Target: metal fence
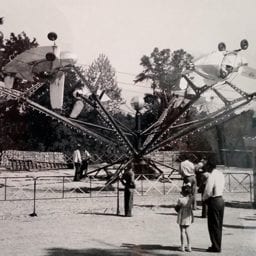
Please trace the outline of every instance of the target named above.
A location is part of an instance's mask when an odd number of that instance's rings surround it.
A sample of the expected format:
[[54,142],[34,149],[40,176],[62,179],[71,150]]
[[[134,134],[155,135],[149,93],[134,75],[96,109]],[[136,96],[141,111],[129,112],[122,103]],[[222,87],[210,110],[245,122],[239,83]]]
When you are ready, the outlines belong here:
[[61,199],[102,196],[116,196],[117,184],[106,186],[104,186],[105,181],[98,180],[90,177],[78,182],[73,182],[73,176],[39,176],[37,177],[0,177],[0,201],[9,201],[30,200]]
[[[15,201],[34,200],[34,209],[33,214],[37,213],[35,208],[37,200],[66,199],[82,198],[105,197],[116,197],[117,203],[117,208],[119,208],[119,199],[120,193],[123,189],[118,182],[110,185],[106,185],[106,180],[89,177],[78,182],[73,182],[73,176],[45,176],[31,177],[28,176],[24,177],[0,177],[0,201]],[[152,175],[146,174],[137,175],[135,180],[136,184],[135,195],[140,196],[167,196],[173,193],[179,193],[182,184],[182,180],[180,176],[177,172],[174,172],[170,175],[162,175],[156,178]],[[233,172],[225,171],[224,173],[226,182],[225,189],[225,193],[245,193],[249,194],[250,201],[252,202],[252,173],[248,172]]]
[[225,173],[224,171],[225,181],[225,187],[224,192],[241,193],[249,193],[250,198],[250,202],[252,202],[253,198],[252,193],[253,195],[253,181],[252,174],[247,172],[230,172],[226,171]]

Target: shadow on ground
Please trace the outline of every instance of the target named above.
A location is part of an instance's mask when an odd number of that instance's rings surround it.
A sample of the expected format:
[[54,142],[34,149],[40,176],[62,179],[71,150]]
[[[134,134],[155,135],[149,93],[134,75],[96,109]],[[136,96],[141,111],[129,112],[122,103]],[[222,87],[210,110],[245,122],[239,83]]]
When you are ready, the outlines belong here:
[[174,208],[175,206],[175,204],[165,205],[150,204],[134,204],[134,206],[140,207],[151,208],[155,207],[164,208]]
[[256,217],[254,216],[245,216],[247,217],[239,218],[240,219],[241,219],[249,221],[256,221]]
[[47,254],[44,256],[104,256],[129,256],[134,255],[138,256],[147,255],[150,253],[150,255],[159,256],[166,256],[164,255],[173,256],[177,256],[181,254],[178,254],[178,247],[167,246],[155,245],[139,245],[127,244],[123,244],[121,248],[115,249],[99,249],[93,248],[76,250],[72,249],[60,248],[51,248],[47,249]]
[[[167,255],[170,256],[176,256],[181,255],[180,253],[179,246],[164,246],[157,244],[143,244],[139,245],[133,244],[123,243],[121,247],[117,249],[101,249],[93,248],[76,250],[72,249],[60,248],[51,248],[47,249],[47,254],[44,256],[104,256],[129,256],[133,255],[140,256],[146,255],[163,256]],[[206,252],[206,249],[202,248],[192,248],[193,251],[202,252]]]
[[225,202],[225,206],[228,207],[235,208],[250,209],[254,209],[252,202],[247,202],[235,201],[231,201],[229,202]]
[[[164,246],[157,244],[143,244],[139,245],[133,244],[124,244],[126,243],[122,244],[122,247],[126,247],[131,249],[132,250],[131,252],[139,252],[147,251],[148,252],[153,250],[154,251],[159,251],[161,250],[166,252],[170,251],[175,252],[176,250],[176,253],[180,252],[180,246]],[[192,247],[192,251],[202,252],[206,252],[206,249],[202,248],[198,248]],[[162,254],[153,254],[156,255],[164,255]],[[178,255],[176,254],[167,254],[170,255]],[[163,254],[166,255],[166,254],[167,253]],[[140,255],[139,253],[138,255]]]
[[69,190],[73,190],[78,193],[89,193],[95,191],[99,192],[102,191],[115,191],[115,188],[113,186],[109,185],[110,186],[105,186],[89,187],[82,187],[82,186],[78,188],[72,189]]
[[222,226],[226,228],[239,229],[256,229],[256,226],[252,226],[238,225],[233,225],[225,224]]
[[[173,213],[157,213],[155,214],[162,215],[175,216],[177,216],[177,213],[175,212]],[[194,214],[194,218],[198,218],[203,219],[201,218],[203,217]],[[205,219],[206,217],[202,218]]]
[[[235,208],[250,209],[254,209],[253,204],[252,202],[246,201],[248,202],[236,201],[226,201],[225,204],[226,207]],[[139,207],[152,208],[156,207],[163,208],[174,208],[175,206],[175,204],[166,205],[162,205],[146,204],[135,204],[133,205]],[[201,201],[197,201],[197,205],[200,206],[202,206],[202,202]]]
[[108,216],[121,217],[125,217],[124,215],[111,213],[103,212],[96,212],[90,211],[86,211],[84,212],[80,212],[77,214],[91,215]]
[[49,248],[51,249],[47,249],[47,252],[46,256],[104,256],[127,256],[131,255],[131,252],[129,250],[117,249],[98,249],[94,248],[75,250],[75,249],[55,248]]

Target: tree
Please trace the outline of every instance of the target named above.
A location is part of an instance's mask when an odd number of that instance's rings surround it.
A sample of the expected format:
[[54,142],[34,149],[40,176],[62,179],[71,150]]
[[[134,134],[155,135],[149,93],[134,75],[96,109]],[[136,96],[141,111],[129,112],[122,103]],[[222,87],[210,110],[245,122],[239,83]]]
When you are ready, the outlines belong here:
[[[153,49],[153,52],[148,56],[144,55],[141,59],[140,65],[142,65],[144,69],[141,73],[136,76],[135,83],[141,82],[147,80],[151,81],[151,86],[154,90],[153,95],[146,95],[144,99],[147,104],[147,111],[145,115],[149,116],[146,118],[148,123],[154,122],[160,116],[163,111],[169,104],[173,97],[176,97],[175,90],[179,89],[179,84],[181,76],[182,71],[190,68],[192,64],[193,57],[182,49],[174,51],[175,52],[171,53],[170,49],[166,49],[160,50],[157,47]],[[150,122],[150,117],[153,119]]]
[[[1,106],[1,118],[0,116],[1,128],[0,141],[5,141],[9,143],[3,143],[3,149],[39,150],[42,151],[62,151],[64,152],[71,151],[73,145],[79,143],[89,145],[95,145],[94,141],[89,139],[66,126],[29,108],[22,114],[17,110],[19,106],[16,101],[11,101],[3,98]],[[98,73],[100,73],[100,79],[97,87],[92,89],[93,91],[102,90],[111,98],[111,103],[118,105],[121,101],[121,91],[118,87],[115,77],[115,72],[106,56],[100,55],[98,59],[86,70],[82,70],[82,67],[77,67],[80,71],[84,72],[85,78],[89,86],[93,83]],[[38,45],[35,39],[31,40],[23,31],[19,36],[11,33],[10,38],[1,41],[2,54],[0,60],[1,68],[9,62],[9,61],[22,52]],[[64,98],[64,106],[61,114],[68,117],[76,100],[72,94],[75,89],[85,86],[75,72],[70,70],[66,72]],[[46,83],[30,98],[34,101],[46,107],[50,107],[48,83]],[[16,78],[14,88],[23,91],[33,84],[30,82],[22,81]],[[87,121],[96,122],[97,118],[91,107],[85,114]],[[3,81],[3,73],[1,73]]]
[[94,84],[97,77],[99,74],[99,79],[96,88],[91,88],[92,91],[97,92],[98,90],[105,91],[105,93],[110,99],[110,100],[106,106],[109,111],[117,113],[119,109],[121,103],[123,99],[121,97],[121,90],[118,86],[116,79],[116,76],[115,71],[111,65],[109,59],[104,54],[100,54],[98,58],[93,62],[85,72],[85,77],[88,82],[89,86],[90,85]]
[[[5,141],[2,146],[2,147],[6,149],[13,148],[24,148],[26,143],[23,136],[26,132],[29,133],[27,129],[28,127],[26,123],[19,113],[18,109],[18,105],[16,101],[13,101],[3,97],[1,100],[1,113],[0,122],[4,125],[1,125],[0,138],[1,141]],[[21,32],[23,33],[16,35],[13,33],[10,34],[10,38],[6,39],[2,38],[1,42],[0,63],[0,80],[3,80],[4,76],[2,69],[9,61],[22,52],[29,49],[33,47],[37,47],[38,45],[35,38],[32,40],[27,36],[25,32]],[[14,88],[22,90],[32,85],[30,82],[22,82],[16,78],[14,84]]]
[[[2,42],[1,49],[2,47],[0,58],[0,65],[1,69],[11,60],[17,56],[19,54],[31,48],[39,46],[35,38],[31,39],[27,36],[25,32],[19,33],[21,34],[16,35],[13,33],[10,34],[10,38],[8,39],[3,40]],[[16,78],[16,83],[14,83],[14,86],[18,84],[19,84],[20,80]],[[3,75],[2,71],[0,71],[0,79],[3,80]],[[26,85],[30,85],[30,83],[23,83],[23,87],[26,87]]]
[[174,51],[175,52],[171,53],[170,49],[166,49],[160,50],[156,47],[153,51],[149,56],[144,55],[141,59],[140,65],[142,65],[144,69],[140,74],[138,74],[135,80],[135,83],[140,82],[145,80],[149,80],[153,83],[151,85],[154,90],[158,88],[161,92],[165,91],[169,93],[174,89],[177,89],[181,76],[181,72],[186,69],[190,68],[192,64],[193,57],[182,49]]
[[[175,93],[176,90],[180,90],[179,84],[183,71],[189,70],[193,65],[193,57],[188,53],[182,49],[172,52],[168,49],[159,50],[158,48],[154,48],[153,52],[148,56],[144,55],[141,59],[141,64],[144,69],[141,73],[137,75],[135,82],[137,83],[142,81],[149,80],[154,91],[153,95],[146,95],[144,99],[147,104],[147,110],[142,117],[146,124],[148,125],[156,121],[167,108],[172,100],[181,97]],[[183,143],[175,144],[175,150],[183,149],[181,150],[197,150],[201,148],[201,150],[209,150],[210,147],[206,140],[202,136],[194,137],[189,136]],[[196,110],[192,108],[179,120],[182,122],[186,122],[193,119],[197,115]],[[171,115],[178,109],[169,109],[169,114],[166,114],[164,124],[166,125],[175,121],[175,114]],[[163,134],[163,139],[169,137],[169,133]],[[174,148],[167,145],[165,148],[174,150]],[[182,98],[182,102],[185,98]]]
[[147,80],[151,82],[151,86],[154,92],[151,98],[148,94],[145,98],[146,103],[151,102],[147,105],[148,109],[146,113],[150,118],[151,115],[153,119],[151,122],[155,121],[159,117],[163,111],[169,104],[173,97],[178,97],[175,94],[175,90],[179,89],[179,84],[181,77],[182,71],[189,69],[192,65],[193,57],[182,49],[177,50],[171,53],[170,49],[166,49],[160,50],[156,47],[153,51],[149,56],[144,55],[141,59],[140,65],[142,65],[144,69],[141,73],[136,76],[135,83],[141,82]]
[[[114,113],[119,112],[112,110],[117,110],[122,100],[121,95],[121,89],[118,88],[115,76],[115,72],[106,56],[102,54],[86,69],[82,67],[76,67],[82,74],[86,80],[86,85],[81,81],[79,76],[74,71],[70,70],[66,72],[64,98],[64,102],[62,114],[66,116],[69,116],[76,100],[72,95],[74,90],[83,88],[84,86],[89,87],[91,91],[97,93],[99,96],[99,91],[105,91],[111,100],[106,103],[105,107]],[[67,151],[72,149],[72,146],[78,143],[87,147],[95,154],[101,155],[104,150],[100,143],[95,143],[95,140],[86,136],[79,134],[75,134],[74,131],[60,123],[53,121],[49,122],[48,119],[49,126],[51,130],[51,135],[45,138],[43,143],[48,150]],[[80,115],[80,120],[93,123],[100,123],[97,113],[94,108],[86,106]],[[43,129],[39,123],[37,128],[33,131],[39,131]],[[98,82],[95,87],[96,78],[100,74]],[[47,104],[47,98],[45,98],[43,104]]]

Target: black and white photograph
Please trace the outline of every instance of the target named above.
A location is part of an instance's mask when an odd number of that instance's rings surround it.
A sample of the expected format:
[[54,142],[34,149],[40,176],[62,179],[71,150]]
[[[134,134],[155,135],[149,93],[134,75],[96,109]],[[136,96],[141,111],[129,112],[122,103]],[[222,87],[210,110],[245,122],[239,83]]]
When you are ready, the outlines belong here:
[[0,256],[175,256],[190,255],[194,256],[217,255],[229,256],[256,255],[256,23],[256,2],[252,0],[83,0],[1,0],[0,6]]

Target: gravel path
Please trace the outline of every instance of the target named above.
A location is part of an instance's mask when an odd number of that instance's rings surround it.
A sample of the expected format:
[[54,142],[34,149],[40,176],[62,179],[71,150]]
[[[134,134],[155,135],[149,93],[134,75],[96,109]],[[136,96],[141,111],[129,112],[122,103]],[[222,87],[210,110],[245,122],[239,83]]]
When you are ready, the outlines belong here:
[[[56,200],[41,201],[37,203],[37,217],[30,217],[28,213],[32,212],[32,202],[1,202],[0,219],[1,230],[0,237],[0,255],[7,256],[71,256],[94,255],[120,256],[125,255],[185,255],[178,251],[179,241],[179,230],[176,221],[176,214],[173,208],[177,195],[167,198],[152,202],[152,198],[140,197],[135,197],[134,215],[131,219],[116,215],[116,198],[108,198]],[[223,236],[223,251],[220,255],[256,255],[256,210],[240,208],[226,207],[225,212]],[[205,250],[209,244],[206,219],[200,218],[200,210],[196,210],[195,215],[195,222],[191,227],[193,250],[189,255],[208,255]],[[121,206],[121,213],[124,211]]]
[[[200,210],[195,211],[195,222],[191,225],[192,253],[178,251],[179,245],[179,228],[176,222],[176,214],[173,208],[179,194],[173,193],[167,196],[135,196],[133,218],[126,218],[122,216],[123,211],[122,194],[121,192],[120,207],[121,216],[117,216],[117,201],[116,197],[87,198],[59,200],[40,200],[36,202],[36,209],[37,217],[30,217],[29,214],[33,212],[33,201],[0,201],[0,208],[0,256],[105,256],[124,256],[129,255],[133,256],[166,255],[207,255],[206,250],[210,244],[207,228],[207,220],[200,218]],[[249,204],[238,202],[239,195],[235,193],[229,193],[225,195],[228,202],[225,210],[223,236],[223,252],[217,255],[233,256],[248,255],[256,255],[256,210],[252,209]],[[70,176],[70,171],[63,172]]]

